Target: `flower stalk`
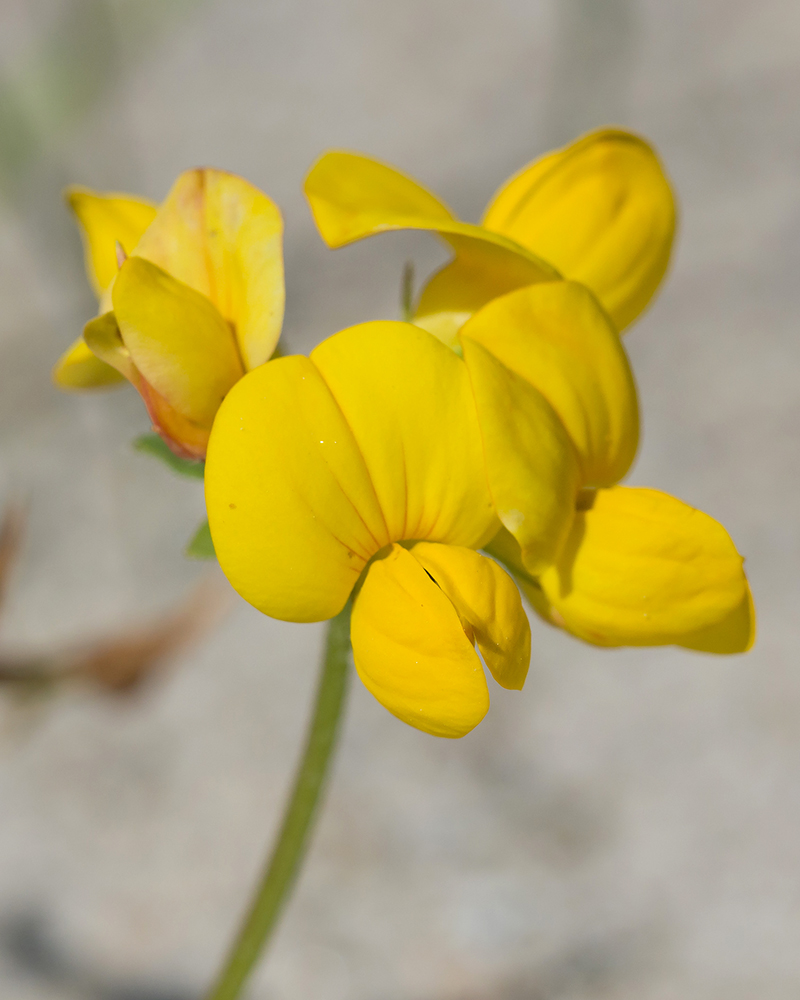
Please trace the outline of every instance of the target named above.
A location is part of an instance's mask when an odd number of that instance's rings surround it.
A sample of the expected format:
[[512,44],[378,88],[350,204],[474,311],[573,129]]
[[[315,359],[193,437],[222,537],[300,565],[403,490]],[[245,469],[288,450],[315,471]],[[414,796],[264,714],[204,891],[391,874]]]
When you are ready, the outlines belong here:
[[249,909],[219,977],[207,996],[207,1000],[237,1000],[272,935],[295,882],[304,858],[329,772],[347,692],[350,606],[349,601],[344,610],[329,622],[316,699],[305,748],[278,836]]

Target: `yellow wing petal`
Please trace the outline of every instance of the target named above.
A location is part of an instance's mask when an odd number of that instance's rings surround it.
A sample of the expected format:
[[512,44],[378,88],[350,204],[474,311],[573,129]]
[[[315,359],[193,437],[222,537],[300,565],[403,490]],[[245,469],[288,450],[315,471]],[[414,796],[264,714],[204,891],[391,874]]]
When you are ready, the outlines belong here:
[[619,330],[625,328],[644,310],[657,288],[668,266],[675,227],[675,205],[670,185],[652,148],[640,137],[618,129],[602,129],[524,169],[499,190],[486,210],[482,225],[512,239],[553,264],[565,277],[587,284],[598,297]]
[[136,249],[137,255],[148,259],[211,300],[225,319],[233,325],[245,367],[249,370],[265,362],[272,355],[280,335],[284,306],[284,286],[282,248],[282,218],[276,205],[265,195],[240,177],[213,169],[196,169],[185,172],[178,178],[159,211],[156,219]]
[[225,394],[244,373],[232,330],[208,298],[141,257],[129,257],[119,271],[112,290],[114,313],[124,343],[136,367],[150,385],[177,411],[196,424],[209,428]]
[[351,636],[355,667],[368,690],[394,715],[410,725],[436,736],[454,738],[464,736],[481,721],[489,708],[489,694],[480,661],[465,633],[455,608],[442,589],[431,580],[419,562],[401,546],[393,545],[385,557],[374,561],[354,602],[351,623]]
[[328,245],[335,248],[380,232],[401,229],[419,229],[437,233],[455,250],[456,258],[432,279],[422,293],[414,321],[452,347],[459,328],[471,313],[495,296],[530,283],[558,278],[555,269],[518,244],[492,231],[457,220],[442,202],[416,182],[389,166],[362,155],[333,150],[323,155],[309,172],[304,189],[321,235]]
[[53,369],[53,379],[60,388],[70,390],[82,390],[92,388],[104,388],[119,384],[125,381],[124,377],[117,371],[94,355],[81,336],[62,356]]
[[229,392],[213,424],[205,471],[206,501],[213,543],[221,566],[234,588],[248,601],[269,616],[292,621],[314,621],[332,617],[341,610],[368,559],[390,541],[366,467],[342,413],[314,363],[305,357],[293,356],[274,360],[243,377]]
[[592,294],[584,286],[570,282],[553,282],[528,287],[495,300],[476,313],[462,331],[462,336],[478,342],[512,370],[536,387],[553,406],[569,433],[581,459],[581,476],[583,486],[611,486],[626,474],[636,453],[639,430],[638,403],[632,371],[618,335]]
[[523,608],[519,592],[508,574],[495,562],[470,549],[454,546],[421,542],[414,545],[411,552],[453,604],[468,634],[472,633],[488,667],[497,682],[506,688],[519,690],[523,687],[529,666],[531,641],[529,624]]
[[577,455],[565,429],[552,407],[537,389],[507,368],[477,342],[463,338],[464,359],[469,372],[476,402],[491,493],[500,521],[520,543],[523,563],[534,576],[552,563],[569,533],[579,486],[579,468]]
[[87,323],[84,329],[84,340],[100,363],[104,363],[134,385],[142,397],[154,426],[175,453],[188,459],[204,459],[209,436],[209,428],[200,426],[176,410],[142,375],[132,360],[130,352],[124,343],[114,313],[107,312]]
[[77,219],[84,244],[87,274],[98,298],[110,284],[117,271],[116,241],[121,244],[126,253],[130,254],[156,215],[156,206],[149,201],[129,195],[112,193],[101,194],[82,187],[72,186],[65,193],[66,199]]
[[[724,528],[711,517],[666,494],[648,489],[618,487],[598,490],[592,508],[577,513],[571,534],[555,565],[542,574],[540,582],[551,607],[551,618],[580,638],[599,645],[646,645],[707,643],[725,644],[739,629],[739,649],[718,649],[729,652],[748,649],[752,623],[742,630],[740,615],[749,595],[741,558]],[[719,627],[727,634],[713,638]]]
[[339,333],[319,345],[310,355],[336,399],[362,453],[384,515],[391,540],[424,539],[477,548],[495,533],[498,526],[487,484],[479,428],[468,375],[462,360],[427,333],[413,325],[388,321],[362,324]]

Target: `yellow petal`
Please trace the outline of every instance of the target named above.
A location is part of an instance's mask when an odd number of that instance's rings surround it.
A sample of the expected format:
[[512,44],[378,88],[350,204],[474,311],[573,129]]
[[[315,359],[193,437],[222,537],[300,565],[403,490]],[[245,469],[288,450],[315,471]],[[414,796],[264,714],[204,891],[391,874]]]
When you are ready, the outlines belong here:
[[746,593],[737,607],[720,622],[683,638],[679,645],[695,650],[723,655],[740,653],[748,651],[755,641],[756,621],[754,604],[750,590],[747,585]]
[[431,193],[416,182],[395,169],[369,157],[345,151],[328,151],[322,155],[312,167],[304,184],[304,189],[321,236],[330,247],[338,247],[381,231],[402,228],[436,228],[437,224],[449,225],[458,221],[448,208]]
[[583,486],[611,486],[626,474],[636,453],[639,432],[638,403],[632,372],[618,335],[593,295],[584,286],[570,282],[553,282],[526,287],[489,303],[466,324],[461,335],[480,343],[508,367],[536,387],[552,405],[568,431],[580,457]]
[[60,388],[71,390],[82,390],[92,388],[102,388],[122,383],[126,380],[120,373],[93,354],[81,336],[62,356],[53,369],[53,379]]
[[128,349],[123,342],[114,312],[110,311],[96,317],[84,326],[83,339],[92,354],[100,361],[113,369],[133,384],[137,384],[139,376]]
[[437,233],[456,251],[456,259],[434,277],[423,292],[414,321],[452,347],[459,327],[471,313],[495,296],[532,282],[550,280],[559,277],[554,268],[518,244],[484,228],[461,222],[454,217],[447,207],[424,188],[392,167],[362,155],[333,150],[323,155],[312,168],[306,180],[304,189],[322,238],[334,248],[380,232],[399,229],[420,229]]
[[554,560],[570,529],[579,485],[579,468],[577,455],[565,429],[552,407],[537,389],[507,368],[478,343],[463,337],[464,359],[470,375],[478,412],[491,493],[500,520],[520,544],[523,563],[531,574],[536,575]]
[[523,564],[521,550],[519,544],[506,528],[501,528],[500,532],[484,547],[485,551],[504,566],[512,576],[531,606],[537,613],[541,617],[550,623],[554,624],[550,614],[551,608],[537,579],[530,574]]
[[749,598],[741,558],[724,528],[711,517],[666,494],[650,489],[616,487],[598,490],[592,508],[577,513],[571,534],[555,565],[540,576],[540,583],[551,606],[551,617],[576,636],[599,645],[649,645],[706,643],[722,645],[739,635],[740,652],[749,646],[754,618],[745,615],[742,629],[742,609]]
[[242,358],[247,370],[262,364],[272,355],[280,335],[284,305],[282,242],[282,219],[277,206],[265,195],[240,177],[219,170],[197,169],[184,172],[175,183],[136,252],[210,299],[225,319],[233,325]]
[[433,582],[418,561],[402,547],[393,545],[386,556],[372,563],[354,603],[351,622],[351,636],[355,667],[368,690],[394,715],[410,725],[436,736],[457,738],[465,735],[481,721],[489,708],[489,694],[480,661],[465,633],[455,608],[442,589]]
[[360,324],[327,339],[310,354],[338,403],[360,449],[385,518],[390,540],[424,539],[477,548],[497,531],[498,525],[486,479],[480,433],[468,375],[462,360],[429,334],[413,325],[389,321]]
[[554,280],[559,276],[543,264],[485,239],[450,234],[447,240],[456,251],[456,257],[432,277],[422,290],[413,318],[414,323],[429,331],[451,348],[457,345],[459,331],[472,314],[496,297],[534,283]]
[[209,428],[199,426],[177,410],[145,379],[132,360],[130,352],[124,343],[114,313],[108,312],[85,324],[84,337],[86,343],[98,360],[98,364],[104,363],[134,385],[142,397],[154,426],[174,452],[182,457],[192,459],[204,459],[209,437]]
[[472,634],[494,679],[505,688],[521,690],[524,684],[530,661],[530,629],[517,587],[505,571],[495,562],[470,549],[454,546],[422,542],[413,545],[411,552],[452,602],[468,634]]
[[583,137],[571,145],[525,168],[502,187],[486,210],[483,225],[520,243],[555,266],[565,277],[584,283],[594,291],[618,328],[623,329],[641,313],[655,292],[668,266],[675,226],[675,207],[670,185],[652,148],[642,138],[619,129],[603,129]]
[[110,284],[118,269],[116,246],[117,240],[126,252],[130,255],[156,214],[156,206],[147,200],[128,195],[111,193],[99,194],[84,188],[75,186],[68,188],[65,194],[68,202],[78,221],[85,249],[87,275],[98,297]]
[[214,421],[205,469],[206,500],[212,539],[221,567],[236,590],[249,602],[269,616],[292,621],[314,621],[332,617],[343,607],[367,560],[390,540],[365,464],[339,407],[315,365],[308,358],[293,356],[271,361],[242,378],[228,394]]
[[174,409],[199,426],[209,428],[222,399],[231,387],[244,373],[232,330],[209,299],[143,258],[135,256],[124,262],[114,283],[112,298],[116,320],[124,343],[136,367],[145,379]]

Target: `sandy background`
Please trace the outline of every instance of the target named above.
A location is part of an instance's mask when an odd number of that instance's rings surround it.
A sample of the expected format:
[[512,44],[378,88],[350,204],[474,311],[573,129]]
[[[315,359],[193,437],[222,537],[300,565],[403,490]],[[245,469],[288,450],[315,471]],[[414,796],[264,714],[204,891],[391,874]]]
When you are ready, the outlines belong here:
[[[745,555],[760,615],[759,644],[750,656],[721,660],[671,649],[598,651],[535,622],[532,674],[521,696],[496,689],[486,722],[463,742],[440,742],[397,723],[356,682],[328,805],[298,892],[251,993],[254,1000],[785,1000],[800,995],[800,631],[798,561],[800,311],[800,7],[791,0],[337,0],[206,0],[1,0],[0,16],[0,494],[31,498],[31,527],[0,627],[0,648],[36,652],[140,620],[181,597],[205,568],[182,559],[182,547],[203,513],[200,491],[129,448],[147,420],[132,390],[91,397],[62,396],[49,384],[49,366],[93,312],[78,240],[58,194],[68,181],[162,197],[180,169],[206,163],[239,172],[268,192],[286,213],[287,342],[300,351],[352,321],[396,316],[400,270],[410,256],[422,274],[444,256],[429,237],[392,234],[335,254],[323,249],[299,190],[308,165],[327,146],[360,149],[394,163],[432,187],[464,217],[474,220],[497,185],[529,159],[593,126],[611,121],[643,131],[657,144],[681,199],[682,223],[671,273],[658,301],[627,338],[643,401],[644,445],[630,481],[673,492],[722,519]],[[0,696],[0,995],[6,1000],[189,1000],[199,997],[229,939],[280,810],[309,704],[321,631],[268,621],[237,598],[225,623],[138,698],[117,701],[76,686],[56,699],[26,703]]]

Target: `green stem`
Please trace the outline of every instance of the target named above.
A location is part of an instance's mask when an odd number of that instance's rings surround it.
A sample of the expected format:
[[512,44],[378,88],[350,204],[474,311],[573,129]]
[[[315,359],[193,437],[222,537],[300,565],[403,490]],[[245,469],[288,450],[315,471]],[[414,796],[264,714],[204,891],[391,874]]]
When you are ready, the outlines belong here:
[[289,896],[304,857],[328,773],[347,691],[350,604],[329,623],[324,658],[321,668],[313,716],[310,724],[304,753],[298,768],[292,793],[286,809],[279,834],[250,907],[225,964],[206,1000],[236,1000],[270,938]]

